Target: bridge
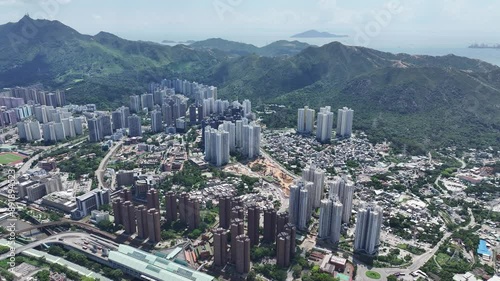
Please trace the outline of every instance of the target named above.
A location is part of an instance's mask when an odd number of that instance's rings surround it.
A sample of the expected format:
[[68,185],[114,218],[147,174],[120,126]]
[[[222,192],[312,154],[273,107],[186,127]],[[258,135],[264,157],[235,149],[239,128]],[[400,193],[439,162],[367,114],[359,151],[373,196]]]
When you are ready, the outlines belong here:
[[117,240],[117,236],[113,234],[103,231],[102,231],[91,225],[86,223],[69,220],[63,219],[62,220],[53,222],[38,224],[27,228],[21,229],[15,231],[15,234],[19,234],[33,230],[48,227],[66,224],[74,225],[86,230],[89,232],[99,235],[103,237],[114,241]]

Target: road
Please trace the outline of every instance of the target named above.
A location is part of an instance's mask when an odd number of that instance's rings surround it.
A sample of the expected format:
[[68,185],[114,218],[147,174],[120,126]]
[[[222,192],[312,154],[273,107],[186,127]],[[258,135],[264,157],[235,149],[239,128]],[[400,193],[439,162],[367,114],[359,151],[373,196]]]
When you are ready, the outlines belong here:
[[[35,248],[41,245],[46,243],[57,242],[61,244],[65,244],[64,243],[63,241],[59,241],[60,238],[64,239],[73,238],[85,238],[90,239],[91,237],[89,234],[81,232],[65,232],[67,233],[62,233],[51,236],[46,238],[26,245],[15,249],[15,254],[17,255],[23,252],[24,251]],[[10,257],[10,253],[9,252],[0,256],[0,260],[3,260]]]
[[[20,175],[24,173],[30,169],[33,162],[39,159],[41,153],[38,154],[32,157],[24,163],[22,167],[18,170],[18,175]],[[78,139],[73,141],[55,146],[43,152],[45,153],[53,151],[57,149],[62,148],[73,145],[77,145],[83,142],[84,142],[84,140]]]
[[[115,155],[118,150],[122,147],[124,141],[120,141],[116,143],[101,161],[98,168],[95,172],[95,174],[97,177],[98,182],[98,186],[99,188],[104,187],[106,187],[104,183],[104,176],[106,169],[108,163],[110,158]],[[109,187],[113,190],[113,185]]]
[[[417,257],[413,260],[412,264],[405,269],[397,268],[368,268],[364,265],[358,263],[358,271],[356,280],[368,280],[365,274],[367,270],[373,270],[381,274],[381,280],[386,280],[387,276],[394,274],[399,272],[407,275],[421,268],[427,261],[433,257],[440,247],[452,234],[450,231],[444,234],[442,239],[429,251]],[[469,213],[471,220],[467,226],[461,227],[461,229],[469,228],[474,227],[476,223],[475,219],[471,210],[469,209]]]

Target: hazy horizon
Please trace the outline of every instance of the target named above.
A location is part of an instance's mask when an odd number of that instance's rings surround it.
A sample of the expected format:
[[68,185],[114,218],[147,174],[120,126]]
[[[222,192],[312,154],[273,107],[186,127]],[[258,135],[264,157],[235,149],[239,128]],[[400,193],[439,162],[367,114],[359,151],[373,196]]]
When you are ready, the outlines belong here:
[[361,45],[371,47],[412,47],[463,47],[472,43],[500,43],[500,31],[495,28],[500,25],[500,18],[495,15],[500,8],[500,2],[489,0],[479,3],[468,0],[447,0],[432,2],[427,0],[389,1],[373,0],[357,3],[335,0],[299,1],[290,2],[281,0],[271,2],[240,0],[216,0],[193,2],[166,1],[154,0],[143,3],[133,3],[114,0],[99,2],[95,0],[48,0],[42,1],[20,0],[0,0],[0,16],[2,23],[15,22],[28,13],[31,17],[58,20],[82,33],[94,35],[101,31],[109,32],[130,40],[144,40],[158,42],[165,40],[181,41],[190,40],[199,40],[218,37],[226,39],[262,45],[266,43],[266,38],[290,38],[294,34],[311,29],[339,34],[348,34],[349,38],[334,39],[349,45]]

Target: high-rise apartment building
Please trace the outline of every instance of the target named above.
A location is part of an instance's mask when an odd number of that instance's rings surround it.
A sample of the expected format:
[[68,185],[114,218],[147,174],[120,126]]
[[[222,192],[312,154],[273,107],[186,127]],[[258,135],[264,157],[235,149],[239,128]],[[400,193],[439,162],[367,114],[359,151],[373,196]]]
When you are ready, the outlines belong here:
[[[305,185],[302,181],[298,181],[298,182],[290,187],[289,208],[290,222],[297,226],[301,230],[307,230],[307,223],[311,216],[311,211],[309,199],[309,192]],[[307,185],[312,186],[312,182]]]
[[137,137],[142,136],[142,132],[141,119],[140,117],[134,114],[128,117],[129,129],[129,136],[132,137]]
[[250,239],[248,236],[244,235],[240,235],[236,237],[236,250],[237,248],[236,257],[236,268],[239,274],[240,273],[248,273],[250,270]]
[[323,199],[321,202],[320,215],[318,237],[322,239],[327,239],[328,237],[330,241],[335,244],[340,241],[340,235],[342,223],[342,212],[343,206],[336,196],[335,198]]
[[310,197],[310,203],[312,204],[312,208],[317,208],[320,206],[320,202],[323,196],[323,189],[324,183],[325,171],[316,167],[316,165],[312,164],[305,168],[302,173],[302,180],[313,183],[313,186],[309,193]]
[[298,133],[303,134],[310,134],[313,132],[315,117],[315,110],[309,108],[309,107],[305,106],[304,108],[298,109],[297,130]]
[[124,228],[126,234],[134,234],[136,231],[136,224],[135,211],[133,203],[130,201],[126,201],[122,203],[121,215],[122,213],[122,221]]
[[236,243],[237,240],[236,237],[244,234],[244,220],[242,219],[236,218],[231,220],[230,230],[231,236],[231,259],[232,263],[236,263],[237,250],[238,250]]
[[205,160],[211,163],[216,166],[221,166],[227,164],[229,161],[230,154],[229,139],[229,132],[222,130],[216,130],[208,126],[205,129],[204,142],[205,140]]
[[218,228],[213,231],[214,247],[214,265],[217,266],[224,266],[227,262],[227,230],[223,228]]
[[165,195],[166,215],[166,221],[168,222],[172,222],[177,220],[177,199],[175,193],[172,191],[167,191]]
[[163,131],[162,118],[162,116],[161,111],[153,110],[151,113],[151,131],[154,133],[158,133]]
[[148,213],[146,207],[143,205],[139,205],[141,206],[136,207],[136,211],[135,216],[136,214],[137,228],[137,233],[138,238],[145,240],[149,237],[148,226]]
[[353,115],[354,111],[353,110],[346,107],[343,108],[338,110],[337,122],[337,126],[336,131],[337,135],[341,137],[350,137],[352,133]]
[[374,255],[377,253],[380,242],[380,234],[382,223],[383,218],[383,214],[382,209],[378,206],[374,204],[364,204],[358,211],[356,223],[354,245],[354,251],[370,255]]
[[148,227],[149,241],[153,243],[157,243],[161,241],[161,235],[160,218],[160,214],[159,209],[153,208],[152,208],[147,211],[147,223]]
[[275,241],[276,235],[277,213],[273,206],[269,206],[268,208],[264,209],[264,226],[263,237],[263,241],[267,243],[272,243]]
[[331,139],[332,135],[333,125],[333,121],[334,117],[330,106],[325,106],[327,107],[321,107],[317,117],[317,125],[316,138],[319,142],[324,143],[329,143]]
[[139,113],[141,110],[141,104],[140,97],[136,95],[132,95],[131,97],[130,95],[130,104],[129,108],[131,113]]
[[259,207],[255,205],[252,205],[247,208],[248,214],[248,225],[247,234],[250,239],[251,243],[251,247],[255,246],[259,244],[259,235],[260,215],[260,211]]
[[327,186],[329,186],[329,198],[333,198],[337,195],[343,206],[342,217],[342,222],[346,223],[350,223],[350,219],[352,214],[352,205],[354,189],[354,185],[350,182],[346,182],[345,178],[338,177],[333,181],[328,181]]
[[227,229],[229,228],[231,219],[231,198],[228,194],[224,194],[220,196],[219,201],[219,224],[221,228]]

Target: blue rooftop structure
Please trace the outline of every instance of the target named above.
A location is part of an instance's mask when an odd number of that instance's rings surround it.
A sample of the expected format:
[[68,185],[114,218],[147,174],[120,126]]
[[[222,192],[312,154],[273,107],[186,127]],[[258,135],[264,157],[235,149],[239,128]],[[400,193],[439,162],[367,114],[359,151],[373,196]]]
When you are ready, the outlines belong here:
[[479,243],[477,251],[478,254],[482,255],[491,256],[492,254],[492,253],[488,248],[485,240],[480,240]]

